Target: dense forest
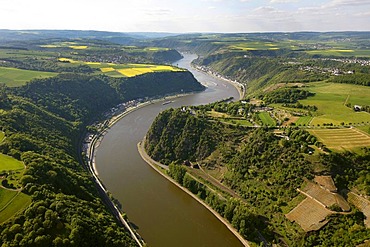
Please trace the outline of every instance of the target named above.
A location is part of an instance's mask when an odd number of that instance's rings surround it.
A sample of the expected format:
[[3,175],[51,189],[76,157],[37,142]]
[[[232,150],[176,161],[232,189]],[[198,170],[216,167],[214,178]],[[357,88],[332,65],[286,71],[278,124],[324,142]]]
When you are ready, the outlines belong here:
[[[354,246],[362,242],[370,237],[370,232],[363,224],[364,215],[354,209],[351,214],[331,216],[332,220],[325,227],[318,231],[305,233],[285,218],[285,214],[296,205],[300,193],[296,190],[304,185],[304,181],[313,179],[315,175],[331,175],[340,191],[347,191],[353,188],[357,188],[369,195],[369,185],[370,149],[365,149],[363,154],[345,153],[329,153],[313,156],[308,154],[313,150],[310,146],[317,144],[317,139],[306,131],[298,128],[287,128],[282,136],[277,135],[267,128],[249,128],[241,126],[226,124],[204,115],[204,110],[222,108],[223,103],[215,103],[210,105],[193,108],[189,110],[179,109],[172,109],[162,112],[155,120],[146,137],[146,150],[151,157],[169,166],[168,174],[185,187],[202,199],[224,217],[248,240],[259,244],[263,242],[286,244],[290,246],[310,246],[315,245],[338,246],[338,241],[342,241],[339,246]],[[206,170],[215,170],[220,169],[224,172],[218,180],[236,192],[239,198],[230,195],[217,193],[217,188],[210,189],[210,183],[194,178],[191,172],[183,164],[189,161],[193,163],[197,162]],[[355,233],[341,230],[356,228]],[[232,112],[231,108],[227,111]]]
[[0,152],[9,155],[24,162],[26,169],[20,181],[24,193],[28,194],[33,200],[24,212],[16,215],[0,226],[0,241],[3,246],[136,246],[135,242],[115,220],[100,197],[91,176],[78,161],[77,151],[81,135],[89,123],[104,112],[117,104],[128,100],[174,93],[194,91],[204,89],[190,73],[185,72],[152,73],[130,78],[112,78],[104,76],[93,76],[78,74],[61,74],[55,77],[46,79],[36,79],[21,87],[12,89],[1,86],[1,99],[0,130],[5,133],[6,138],[0,145]]

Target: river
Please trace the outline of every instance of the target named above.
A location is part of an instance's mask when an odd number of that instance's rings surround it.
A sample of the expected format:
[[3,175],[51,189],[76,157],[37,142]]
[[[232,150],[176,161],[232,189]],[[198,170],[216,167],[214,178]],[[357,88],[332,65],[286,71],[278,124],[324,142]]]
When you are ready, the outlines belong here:
[[181,67],[190,70],[193,74],[207,89],[202,92],[174,99],[172,103],[164,105],[160,102],[143,107],[129,114],[114,125],[104,137],[96,153],[96,165],[99,176],[107,188],[122,204],[123,211],[126,212],[131,222],[135,224],[139,233],[150,247],[224,247],[243,246],[239,240],[210,212],[187,194],[164,178],[143,161],[137,150],[137,143],[144,137],[152,122],[159,112],[171,107],[180,107],[184,105],[196,105],[209,103],[233,96],[235,98],[239,97],[238,91],[231,85],[226,82],[197,71],[190,67],[191,61],[197,57],[193,54],[184,54],[184,58],[175,64]]

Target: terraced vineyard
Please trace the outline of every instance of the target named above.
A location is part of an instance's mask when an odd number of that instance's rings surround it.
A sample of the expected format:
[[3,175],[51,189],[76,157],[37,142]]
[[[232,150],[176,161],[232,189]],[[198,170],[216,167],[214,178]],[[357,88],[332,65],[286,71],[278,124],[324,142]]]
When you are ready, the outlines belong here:
[[314,200],[310,198],[306,198],[306,199],[302,201],[299,205],[286,215],[289,220],[298,223],[302,228],[306,232],[319,229],[327,223],[326,217],[332,214],[332,212],[321,205]]
[[348,194],[348,200],[360,210],[364,214],[365,218],[364,222],[367,227],[370,227],[370,201],[352,192],[351,192],[349,193]]

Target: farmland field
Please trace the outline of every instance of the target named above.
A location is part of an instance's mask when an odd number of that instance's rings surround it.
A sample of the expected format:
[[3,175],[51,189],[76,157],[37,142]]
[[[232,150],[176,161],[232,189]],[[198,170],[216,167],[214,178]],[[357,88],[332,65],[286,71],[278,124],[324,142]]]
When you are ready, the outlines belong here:
[[356,112],[351,108],[345,106],[346,101],[352,105],[370,105],[370,87],[347,84],[340,84],[320,82],[321,83],[312,83],[308,84],[308,91],[316,93],[316,95],[300,101],[304,105],[314,105],[318,107],[315,118],[311,121],[310,125],[322,125],[325,123],[332,123],[335,125],[339,125],[342,123],[349,125],[363,123],[370,123],[370,114],[365,112]]
[[26,84],[27,81],[38,78],[43,78],[52,77],[57,75],[57,73],[49,72],[34,71],[30,70],[25,70],[13,68],[4,67],[0,67],[0,83],[5,83],[7,86],[11,87],[15,87],[20,86]]
[[31,202],[31,197],[27,195],[20,192],[5,190],[7,189],[0,188],[0,196],[1,200],[0,209],[0,223],[4,222],[13,216],[13,215],[27,207]]
[[264,125],[271,126],[276,126],[276,122],[271,117],[269,113],[267,112],[260,112],[258,115]]
[[342,49],[328,49],[326,50],[317,50],[305,51],[309,54],[314,55],[320,54],[318,55],[331,56],[346,56],[351,57],[355,56],[360,57],[370,57],[370,51],[368,50],[360,50]]
[[302,116],[304,117],[299,117],[299,119],[294,123],[297,125],[304,126],[308,126],[313,118],[314,117],[308,116]]
[[18,193],[17,191],[9,190],[2,188],[0,188],[0,211],[7,205],[9,201],[15,197]]
[[10,156],[6,155],[0,153],[0,171],[5,170],[19,170],[24,168],[24,166],[23,162],[19,161],[14,158]]
[[167,65],[143,64],[117,64],[109,63],[89,62],[77,61],[72,59],[66,58],[59,58],[59,61],[64,62],[68,62],[74,64],[84,64],[94,68],[100,69],[100,72],[108,76],[117,77],[132,77],[143,74],[148,73],[165,71],[166,72],[170,72],[183,71],[183,69]]
[[307,130],[314,135],[330,149],[339,151],[350,150],[355,149],[361,147],[370,147],[370,135],[363,132],[354,128],[344,128],[342,129],[317,129]]

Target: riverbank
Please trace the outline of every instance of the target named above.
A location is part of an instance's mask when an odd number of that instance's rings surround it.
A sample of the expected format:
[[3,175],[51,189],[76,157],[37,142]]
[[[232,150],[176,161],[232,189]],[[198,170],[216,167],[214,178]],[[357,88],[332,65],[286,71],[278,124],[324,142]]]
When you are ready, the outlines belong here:
[[147,153],[144,147],[145,145],[145,136],[142,141],[137,144],[139,154],[146,163],[161,175],[179,188],[205,207],[208,210],[219,220],[235,235],[244,246],[248,247],[250,246],[248,243],[231,224],[211,207],[195,195],[185,188],[183,187],[179,184],[173,179],[167,175],[162,171],[157,167],[159,167],[163,169],[168,170],[168,167],[152,159]]
[[239,94],[239,100],[240,100],[244,99],[245,95],[245,85],[236,81],[231,80],[226,78],[221,75],[214,72],[208,69],[207,70],[202,68],[202,67],[191,64],[192,67],[198,71],[202,73],[204,73],[217,79],[220,79],[226,82],[227,82],[236,88]]
[[85,135],[90,137],[90,140],[85,147],[84,145],[83,151],[85,152],[86,156],[84,160],[87,168],[91,173],[100,193],[107,204],[107,206],[111,209],[117,220],[121,222],[130,233],[133,238],[137,243],[141,247],[146,246],[144,239],[138,234],[136,230],[132,228],[129,222],[123,218],[120,209],[113,203],[112,199],[108,196],[108,192],[101,180],[97,171],[95,158],[96,150],[99,146],[101,142],[108,130],[120,120],[129,114],[144,107],[154,103],[164,101],[164,100],[171,101],[177,98],[192,94],[193,93],[182,94],[178,94],[167,96],[161,98],[155,99],[140,103],[135,106],[129,107],[121,112],[112,116],[104,121],[101,126],[104,126],[98,132],[92,135],[88,133]]

